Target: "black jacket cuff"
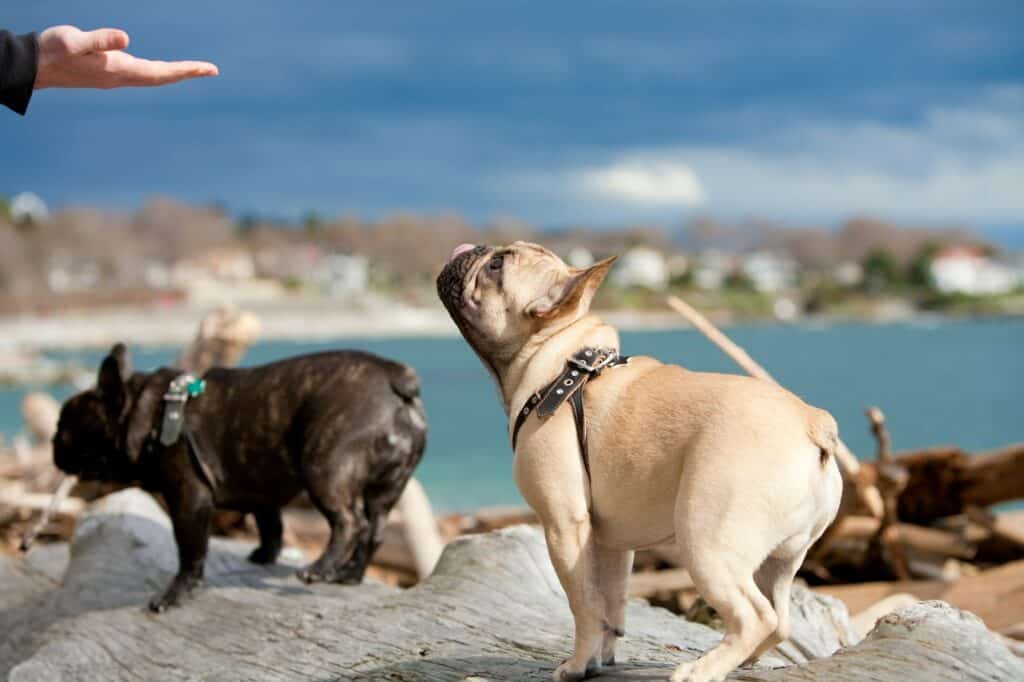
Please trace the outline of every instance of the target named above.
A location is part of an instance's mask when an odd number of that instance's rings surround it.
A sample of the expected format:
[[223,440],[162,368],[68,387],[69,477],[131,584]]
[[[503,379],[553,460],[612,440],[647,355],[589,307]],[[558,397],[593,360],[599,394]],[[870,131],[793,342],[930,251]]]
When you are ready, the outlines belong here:
[[0,103],[24,116],[32,95],[37,72],[38,61],[38,44],[35,34],[27,34],[16,37],[6,31],[0,31]]

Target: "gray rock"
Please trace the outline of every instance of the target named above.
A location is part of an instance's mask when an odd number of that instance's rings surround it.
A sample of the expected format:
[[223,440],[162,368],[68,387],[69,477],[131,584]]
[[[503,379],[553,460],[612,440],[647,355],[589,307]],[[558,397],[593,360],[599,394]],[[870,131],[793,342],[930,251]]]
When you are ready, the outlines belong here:
[[[403,591],[368,582],[360,586],[304,585],[293,577],[294,566],[257,567],[244,561],[251,544],[213,540],[206,585],[182,607],[154,616],[144,609],[147,599],[168,580],[176,562],[167,518],[150,498],[137,490],[112,495],[83,519],[72,541],[65,575],[56,583],[60,549],[24,561],[0,560],[0,634],[0,676],[14,681],[63,680],[548,680],[555,664],[567,656],[571,646],[571,617],[538,531],[524,526],[457,540],[448,546],[433,575],[418,587]],[[820,659],[853,639],[843,605],[798,589],[794,596],[794,639],[755,666],[735,672],[732,678],[748,680],[897,680],[1024,679],[1024,666],[977,619],[938,602],[919,604],[884,618],[863,642]],[[676,663],[694,658],[719,641],[720,633],[639,601],[629,604],[627,632],[618,649],[619,665],[603,672],[606,680],[664,680]]]

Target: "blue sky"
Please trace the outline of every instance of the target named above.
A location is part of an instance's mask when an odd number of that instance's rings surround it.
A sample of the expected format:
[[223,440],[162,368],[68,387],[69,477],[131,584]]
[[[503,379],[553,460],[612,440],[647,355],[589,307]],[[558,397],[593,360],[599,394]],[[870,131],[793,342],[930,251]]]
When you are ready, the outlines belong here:
[[5,3],[0,25],[21,32],[57,23],[125,28],[138,56],[207,59],[220,65],[221,77],[151,91],[37,92],[26,120],[0,111],[0,194],[33,189],[54,205],[89,204],[131,209],[155,193],[193,202],[223,201],[233,212],[298,216],[310,211],[371,217],[402,211],[459,213],[477,222],[511,215],[543,225],[647,223],[674,225],[697,213],[731,220],[762,218],[802,224],[833,225],[855,213],[914,223],[954,223],[1024,233],[1024,4],[1020,2],[514,2],[267,2],[230,0],[157,2],[37,0]]

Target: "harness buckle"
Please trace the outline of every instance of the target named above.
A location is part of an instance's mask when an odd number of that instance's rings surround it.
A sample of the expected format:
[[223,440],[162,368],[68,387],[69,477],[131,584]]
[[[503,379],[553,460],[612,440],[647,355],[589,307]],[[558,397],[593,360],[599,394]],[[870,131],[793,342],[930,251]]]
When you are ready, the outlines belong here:
[[605,348],[597,348],[593,349],[586,349],[575,354],[569,358],[568,363],[578,368],[591,374],[597,374],[605,367],[612,363],[618,357],[618,353],[615,349]]

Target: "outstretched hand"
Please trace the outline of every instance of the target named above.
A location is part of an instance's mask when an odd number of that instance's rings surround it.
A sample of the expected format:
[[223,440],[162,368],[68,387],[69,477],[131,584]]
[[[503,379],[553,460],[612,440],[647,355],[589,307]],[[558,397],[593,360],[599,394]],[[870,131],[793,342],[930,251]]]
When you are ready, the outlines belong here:
[[56,26],[44,30],[38,37],[38,63],[35,90],[50,87],[106,89],[133,86],[158,86],[193,78],[219,75],[215,64],[193,61],[164,62],[137,58],[123,51],[129,45],[129,36],[119,29],[106,29],[84,32],[73,26]]

